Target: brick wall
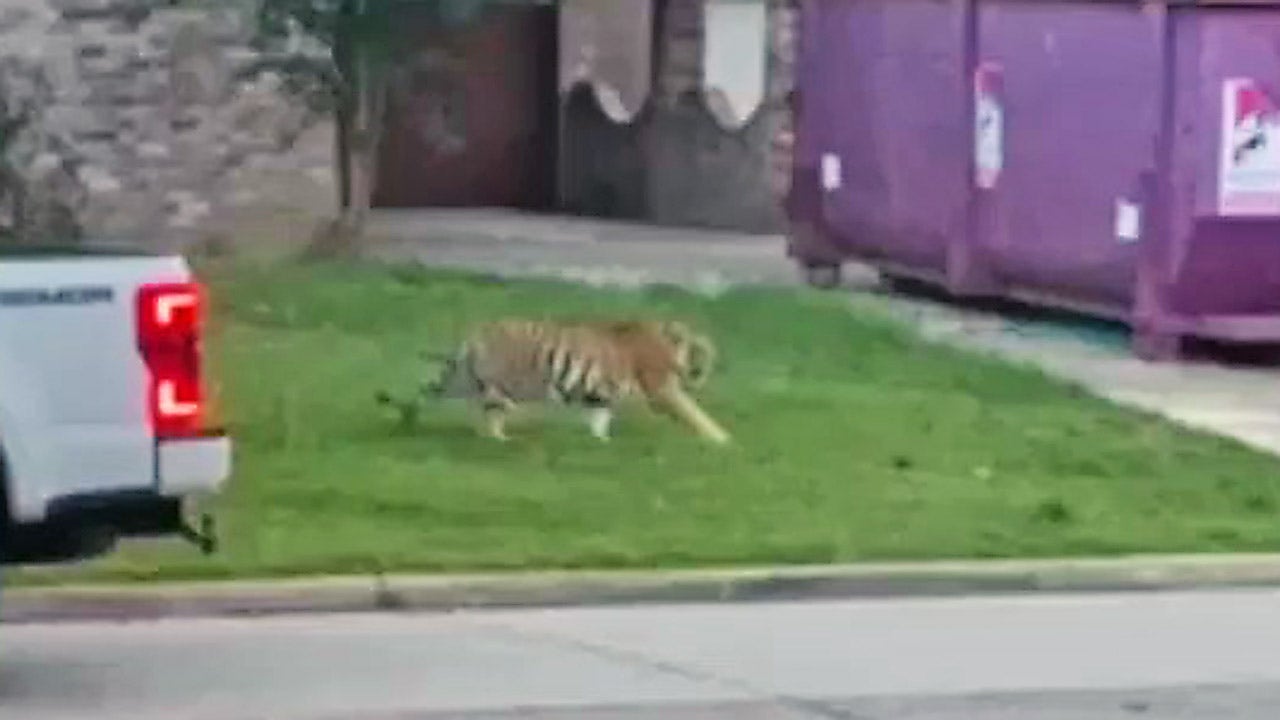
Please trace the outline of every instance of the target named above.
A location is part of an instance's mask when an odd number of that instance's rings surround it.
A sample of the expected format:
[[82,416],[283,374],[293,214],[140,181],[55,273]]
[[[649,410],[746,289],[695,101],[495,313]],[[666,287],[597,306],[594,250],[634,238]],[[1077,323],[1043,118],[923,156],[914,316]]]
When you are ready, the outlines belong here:
[[279,76],[238,79],[237,71],[261,56],[249,46],[252,27],[245,3],[229,0],[177,10],[149,0],[0,0],[0,93],[32,111],[32,120],[8,148],[4,162],[22,176],[30,193],[18,219],[12,204],[0,200],[0,226],[23,222],[66,241],[74,228],[87,240],[116,240],[171,246],[234,230],[240,219],[299,211],[321,215],[333,207],[332,125],[281,90]]

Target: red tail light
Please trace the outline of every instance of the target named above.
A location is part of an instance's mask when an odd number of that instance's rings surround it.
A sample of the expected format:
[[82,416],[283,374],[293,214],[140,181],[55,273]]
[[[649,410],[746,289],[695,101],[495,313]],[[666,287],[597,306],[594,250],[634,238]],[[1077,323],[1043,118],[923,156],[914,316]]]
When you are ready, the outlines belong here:
[[139,348],[149,372],[148,409],[153,430],[157,438],[176,438],[197,436],[201,433],[204,418],[205,392],[202,371],[202,341],[205,301],[203,289],[197,283],[145,284],[137,293],[137,328]]

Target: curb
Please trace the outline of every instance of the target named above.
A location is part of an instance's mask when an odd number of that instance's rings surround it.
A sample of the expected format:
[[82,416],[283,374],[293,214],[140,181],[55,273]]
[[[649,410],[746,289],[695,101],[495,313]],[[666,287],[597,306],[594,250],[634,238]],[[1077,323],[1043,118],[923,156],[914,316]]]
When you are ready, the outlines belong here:
[[412,575],[324,577],[271,581],[125,585],[74,585],[7,589],[0,605],[0,621],[8,623],[67,621],[115,621],[305,613],[391,611],[452,611],[465,609],[574,606],[656,603],[698,603],[1043,593],[1120,592],[1280,586],[1280,554],[1176,555],[1075,559],[922,562],[709,570],[514,573],[478,575]]

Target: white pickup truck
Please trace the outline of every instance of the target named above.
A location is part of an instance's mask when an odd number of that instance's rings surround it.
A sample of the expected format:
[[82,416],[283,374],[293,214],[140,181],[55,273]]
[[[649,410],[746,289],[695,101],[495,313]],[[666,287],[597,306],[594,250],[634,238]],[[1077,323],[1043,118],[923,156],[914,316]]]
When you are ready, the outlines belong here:
[[138,536],[183,536],[210,552],[213,547],[212,520],[204,514],[193,528],[187,502],[217,493],[231,472],[231,442],[224,431],[208,425],[202,342],[206,297],[183,258],[134,252],[12,248],[0,247],[0,513],[0,564],[11,565],[84,559],[111,551],[117,539]]

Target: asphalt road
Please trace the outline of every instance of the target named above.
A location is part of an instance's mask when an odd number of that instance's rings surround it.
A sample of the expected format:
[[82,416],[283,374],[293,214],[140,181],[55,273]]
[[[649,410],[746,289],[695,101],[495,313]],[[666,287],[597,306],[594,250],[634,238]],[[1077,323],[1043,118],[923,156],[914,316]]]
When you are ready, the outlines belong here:
[[444,615],[343,615],[117,624],[11,625],[0,627],[0,719],[71,718],[154,720],[258,718],[334,720],[562,718],[566,720],[845,718],[852,720],[1273,720],[1280,705],[1280,591],[899,600],[475,612]]

